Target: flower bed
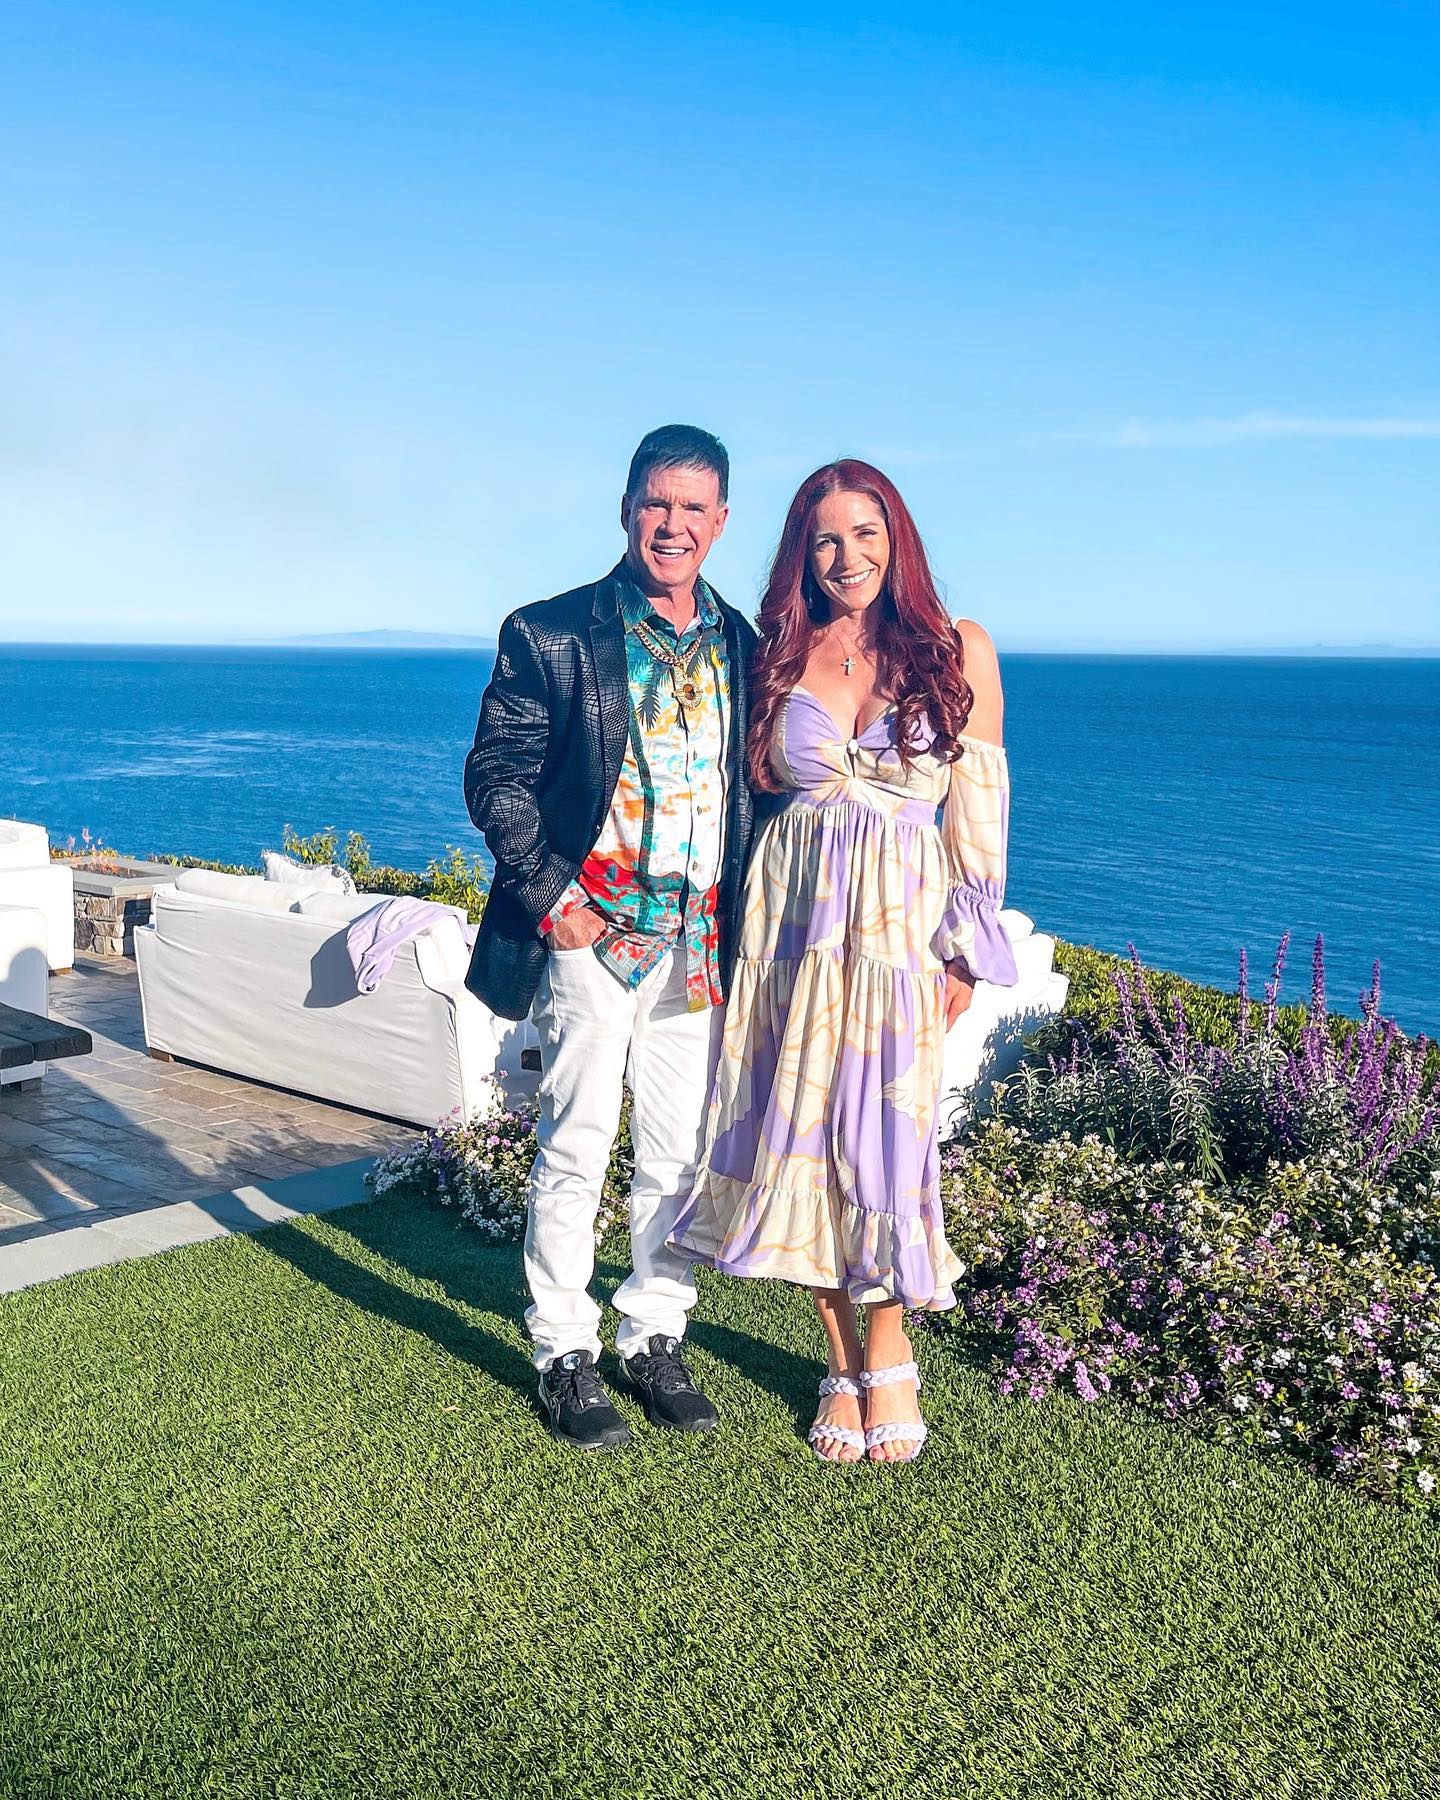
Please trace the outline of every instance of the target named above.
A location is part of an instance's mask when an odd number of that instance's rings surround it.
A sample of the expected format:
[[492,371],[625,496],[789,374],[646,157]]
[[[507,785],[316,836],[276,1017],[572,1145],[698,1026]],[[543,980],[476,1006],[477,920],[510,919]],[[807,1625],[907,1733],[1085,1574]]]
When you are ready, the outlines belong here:
[[[948,1232],[968,1268],[960,1312],[936,1322],[939,1332],[965,1334],[990,1351],[1004,1390],[1038,1401],[1060,1386],[1089,1401],[1126,1398],[1188,1423],[1223,1441],[1280,1450],[1373,1496],[1423,1504],[1434,1494],[1440,1467],[1440,1288],[1433,1267],[1400,1257],[1377,1228],[1375,1192],[1332,1150],[1315,1159],[1273,1164],[1261,1175],[1230,1183],[1209,1183],[1175,1161],[1132,1162],[1095,1136],[1046,1138],[994,1118],[943,1157]],[[1427,1188],[1431,1219],[1440,1215],[1440,1178]]]
[[943,1156],[948,1228],[958,1254],[970,1264],[958,1328],[987,1341],[1006,1388],[1040,1400],[1059,1383],[1088,1401],[1120,1395],[1193,1423],[1222,1440],[1281,1449],[1369,1494],[1416,1504],[1431,1500],[1440,1476],[1440,1124],[1430,1049],[1381,1018],[1378,969],[1359,1022],[1331,1020],[1326,1007],[1323,944],[1316,940],[1309,1008],[1285,1031],[1277,1005],[1287,943],[1282,942],[1262,1006],[1250,1002],[1243,958],[1238,993],[1210,1043],[1195,1030],[1180,992],[1163,1018],[1151,978],[1136,962],[1112,969],[1116,1025],[1103,1031],[1072,1015],[1051,1031],[1052,1055],[1022,1069],[997,1099],[996,1114]]

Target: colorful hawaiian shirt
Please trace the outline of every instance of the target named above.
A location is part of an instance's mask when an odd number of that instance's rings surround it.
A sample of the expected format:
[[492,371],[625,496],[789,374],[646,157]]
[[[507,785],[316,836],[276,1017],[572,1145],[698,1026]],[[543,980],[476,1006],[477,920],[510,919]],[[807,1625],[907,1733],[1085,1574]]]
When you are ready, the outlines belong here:
[[722,1002],[716,914],[728,790],[727,746],[730,702],[729,677],[722,618],[714,596],[702,579],[696,582],[696,617],[682,635],[663,619],[634,584],[622,577],[619,609],[625,630],[630,706],[627,746],[609,814],[596,845],[541,927],[542,933],[580,906],[590,904],[605,916],[609,926],[594,945],[598,959],[627,986],[636,987],[671,951],[683,948],[689,1009],[694,1012]]

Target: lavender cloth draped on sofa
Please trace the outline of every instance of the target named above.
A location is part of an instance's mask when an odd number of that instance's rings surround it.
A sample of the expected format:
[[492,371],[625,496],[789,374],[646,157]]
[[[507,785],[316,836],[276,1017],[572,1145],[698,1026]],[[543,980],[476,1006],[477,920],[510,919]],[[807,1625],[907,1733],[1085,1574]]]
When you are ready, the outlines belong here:
[[[399,896],[380,903],[354,920],[349,926],[346,936],[347,949],[355,974],[357,988],[362,993],[372,993],[390,971],[401,947],[430,928],[438,919],[455,917],[452,910],[434,902]],[[461,929],[468,950],[473,948],[476,932],[474,925],[462,924]]]

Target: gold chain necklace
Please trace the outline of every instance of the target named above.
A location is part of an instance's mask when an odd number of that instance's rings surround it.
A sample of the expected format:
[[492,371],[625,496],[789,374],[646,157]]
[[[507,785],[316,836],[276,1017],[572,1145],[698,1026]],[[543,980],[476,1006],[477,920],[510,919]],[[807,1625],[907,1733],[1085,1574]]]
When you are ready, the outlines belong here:
[[636,622],[633,627],[636,636],[653,658],[669,669],[672,689],[677,704],[688,718],[691,711],[700,705],[702,694],[693,672],[705,648],[704,631],[700,633],[693,648],[683,653],[670,650],[645,622]]

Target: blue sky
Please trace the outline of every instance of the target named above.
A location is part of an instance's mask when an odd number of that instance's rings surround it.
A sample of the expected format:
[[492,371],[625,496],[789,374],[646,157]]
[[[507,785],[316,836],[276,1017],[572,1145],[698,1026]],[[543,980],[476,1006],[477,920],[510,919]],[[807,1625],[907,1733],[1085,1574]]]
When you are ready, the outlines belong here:
[[595,575],[619,554],[618,495],[633,442],[652,423],[690,419],[720,433],[735,459],[732,524],[708,568],[728,598],[752,606],[791,491],[808,469],[840,452],[880,461],[909,497],[952,601],[1013,647],[1184,647],[1440,641],[1440,235],[1436,235],[1440,22],[1429,4],[908,6],[899,17],[849,3],[685,11],[651,5],[37,5],[11,1],[0,95],[0,638],[183,640],[390,627],[490,633],[508,608]]

